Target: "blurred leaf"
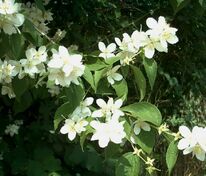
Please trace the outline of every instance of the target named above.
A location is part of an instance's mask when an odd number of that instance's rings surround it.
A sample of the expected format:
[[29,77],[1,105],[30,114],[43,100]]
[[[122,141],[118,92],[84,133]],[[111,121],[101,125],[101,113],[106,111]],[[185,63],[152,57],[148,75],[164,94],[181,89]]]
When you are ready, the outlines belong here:
[[9,44],[11,48],[13,58],[17,59],[15,60],[20,60],[24,53],[24,45],[25,41],[21,34],[12,34],[14,35],[10,36],[9,40]]
[[119,159],[116,165],[116,169],[115,174],[117,176],[138,176],[140,171],[140,160],[138,156],[133,154],[132,152],[128,152],[130,153],[126,153],[120,158]]
[[151,154],[151,153],[153,150],[153,148],[155,144],[155,140],[156,134],[154,130],[149,131],[149,132],[142,130],[141,130],[140,134],[136,136],[134,136],[134,139],[135,141],[146,153]]
[[21,112],[23,112],[29,108],[32,104],[33,100],[30,92],[26,91],[21,97],[19,101],[17,101],[17,98],[15,101],[13,107],[13,111],[14,109],[15,114],[17,114]]
[[28,168],[27,175],[32,176],[47,176],[47,175],[43,168],[42,167],[41,163],[36,161],[30,160],[28,164]]
[[135,79],[135,83],[136,83],[139,89],[140,93],[140,101],[144,99],[146,92],[146,81],[144,76],[140,69],[134,66],[131,66],[131,68],[132,68]]
[[175,14],[185,7],[190,3],[190,0],[170,0],[170,4],[172,5],[174,11],[174,15]]
[[20,99],[21,97],[28,88],[29,86],[29,80],[27,78],[19,79],[17,78],[19,77],[15,77],[12,81],[12,84],[13,90],[15,94],[18,101],[20,101]]
[[64,95],[67,102],[60,106],[55,113],[54,120],[54,127],[55,131],[57,129],[59,124],[64,118],[68,118],[68,115],[70,115],[80,103],[83,99],[84,95],[84,91],[82,87],[79,84],[79,86],[71,84],[69,88],[65,88]]
[[94,77],[95,89],[96,92],[98,85],[99,81],[104,77],[108,69],[106,68],[101,70],[95,71]]
[[149,80],[149,83],[152,91],[154,85],[157,73],[157,64],[155,60],[154,59],[150,59],[144,58],[143,63],[147,76]]
[[85,68],[84,75],[83,76],[86,81],[90,84],[93,90],[95,90],[94,79],[92,74],[90,70],[89,70],[87,66]]
[[127,83],[123,78],[123,80],[116,82],[111,86],[114,88],[117,95],[120,100],[121,98],[124,102],[127,98],[128,92],[128,88]]
[[114,56],[116,57],[112,57],[110,58],[105,60],[106,63],[110,65],[112,65],[116,62],[120,60],[120,57],[118,56]]
[[42,0],[35,0],[35,3],[38,8],[42,11],[45,12],[45,10]]
[[89,58],[88,58],[87,62],[86,67],[88,67],[90,71],[95,71],[103,69],[104,68],[109,66],[104,62],[99,59],[100,58],[91,57]]

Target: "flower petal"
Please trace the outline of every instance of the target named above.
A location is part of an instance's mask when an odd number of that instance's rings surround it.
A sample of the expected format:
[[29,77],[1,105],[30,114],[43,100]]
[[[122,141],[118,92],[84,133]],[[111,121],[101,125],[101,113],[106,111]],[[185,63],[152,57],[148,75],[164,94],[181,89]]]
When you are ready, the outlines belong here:
[[114,43],[112,43],[107,46],[107,50],[112,53],[113,52],[116,50],[116,44]]
[[141,123],[141,128],[145,131],[150,131],[151,129],[150,125],[148,123],[144,122]]
[[75,136],[76,138],[76,131],[69,131],[68,136],[69,140],[72,140],[70,141],[74,140]]
[[100,117],[104,116],[104,113],[103,115],[102,110],[97,110],[92,113],[92,117]]
[[140,129],[139,125],[135,124],[134,128],[134,132],[137,136],[141,131],[141,127]]
[[157,21],[155,19],[150,17],[151,18],[147,18],[146,23],[149,28],[153,29],[157,27],[158,25]]
[[105,44],[103,42],[99,42],[98,45],[99,50],[102,52],[104,52],[106,48]]
[[150,59],[154,56],[155,51],[154,48],[152,48],[147,46],[144,48],[145,54],[145,56]]
[[106,106],[107,105],[105,101],[102,99],[97,99],[96,102],[98,106],[102,108]]
[[179,131],[182,136],[186,138],[191,136],[191,132],[188,127],[184,126],[180,126],[179,129]]
[[114,73],[113,75],[112,73],[112,76],[114,80],[119,81],[123,79],[123,76],[122,75],[118,73]]
[[60,133],[65,134],[69,132],[69,129],[67,125],[65,125],[61,127],[60,132]]
[[184,139],[182,139],[178,142],[178,146],[177,146],[179,150],[181,150],[185,149],[189,146],[190,142],[188,139],[182,138]]

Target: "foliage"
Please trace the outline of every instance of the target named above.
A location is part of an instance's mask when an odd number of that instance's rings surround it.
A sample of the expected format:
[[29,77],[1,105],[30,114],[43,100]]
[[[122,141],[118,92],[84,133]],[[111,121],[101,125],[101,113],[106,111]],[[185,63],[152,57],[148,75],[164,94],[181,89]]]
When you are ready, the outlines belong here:
[[[0,46],[1,68],[0,77],[1,81],[0,124],[0,175],[56,176],[73,175],[121,175],[127,176],[152,174],[157,175],[178,174],[178,168],[181,163],[182,154],[178,152],[179,147],[178,140],[188,139],[181,133],[175,133],[180,125],[195,126],[205,126],[205,57],[206,37],[205,4],[204,0],[194,1],[187,0],[153,1],[143,0],[139,1],[81,0],[76,1],[72,0],[47,1],[35,0],[32,4],[22,0],[21,8],[13,9],[10,15],[5,9],[0,9]],[[139,45],[137,51],[127,52],[119,46],[110,52],[105,52],[109,47],[109,43],[116,37],[122,38],[122,34],[126,32],[130,35],[133,31],[138,30],[147,31],[145,20],[152,16],[155,20],[160,16],[165,16],[167,21],[178,30],[177,35],[179,39],[178,44],[169,47],[168,53],[160,53],[164,51],[153,48],[156,52],[152,59],[149,60],[145,45]],[[196,174],[203,175],[205,168],[205,161],[198,165]],[[60,65],[57,59],[73,57],[76,61],[68,64],[66,60]],[[79,121],[75,120],[77,112],[85,113],[85,118]],[[191,147],[201,147],[205,150],[205,143],[198,142]],[[27,62],[30,57],[40,59],[35,63]],[[111,104],[113,109],[109,110],[101,104]],[[113,116],[118,116],[118,123],[111,120]],[[94,98],[95,102],[89,103],[88,97]],[[98,131],[100,127],[93,121],[101,123],[103,127]],[[105,45],[103,48],[97,45],[101,41]],[[191,152],[199,159],[194,148]],[[103,139],[101,137],[103,132],[108,135]],[[57,72],[60,66],[64,72]],[[171,132],[166,123],[171,125]],[[107,58],[109,54],[113,54],[111,58]],[[194,173],[193,167],[189,172]],[[68,130],[71,124],[73,129]],[[72,64],[72,69],[67,65]],[[66,119],[70,119],[69,123]]]

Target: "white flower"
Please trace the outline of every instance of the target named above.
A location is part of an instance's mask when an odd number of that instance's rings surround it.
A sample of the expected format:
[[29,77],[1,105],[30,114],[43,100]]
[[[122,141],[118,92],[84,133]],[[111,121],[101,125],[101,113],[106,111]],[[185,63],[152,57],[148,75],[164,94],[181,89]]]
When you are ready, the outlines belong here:
[[130,38],[129,34],[125,33],[123,35],[123,39],[121,43],[121,40],[119,38],[115,38],[115,41],[119,47],[122,51],[127,51],[135,53],[138,52],[140,46],[138,42],[138,36],[136,34],[138,33],[134,32],[133,32]]
[[123,40],[122,41],[118,38],[115,38],[115,41],[119,47],[122,51],[127,51],[128,49],[127,43]]
[[114,143],[118,144],[122,143],[122,140],[126,135],[125,131],[123,126],[124,122],[119,122],[116,120],[111,120],[105,123],[101,123],[97,121],[93,121],[89,124],[95,129],[95,131],[91,139],[91,141],[98,140],[98,143],[101,148],[103,148],[107,146],[110,141],[112,141]]
[[28,58],[26,59],[21,59],[20,62],[23,68],[25,73],[27,74],[32,78],[34,78],[34,75],[37,73],[39,73],[39,71],[37,67],[36,63],[33,58],[28,59]]
[[80,103],[80,104],[74,111],[71,116],[73,119],[81,119],[91,116],[92,113],[91,112],[90,108],[88,106],[92,105],[92,104],[94,100],[92,97],[87,97],[84,101]]
[[107,72],[107,79],[108,81],[111,85],[115,83],[115,81],[119,81],[123,79],[123,76],[120,74],[115,72],[117,72],[117,71],[120,67],[120,65],[118,65],[112,68],[112,69]]
[[77,121],[71,119],[67,119],[66,121],[65,119],[65,123],[60,130],[60,132],[63,134],[67,134],[68,132],[68,136],[69,140],[73,141],[72,140],[76,137],[76,134],[80,134],[82,132],[86,130],[86,128],[85,128],[88,124],[89,123],[85,120],[81,120],[81,119]]
[[35,60],[33,61],[35,65],[37,65],[41,63],[46,61],[47,57],[46,48],[45,46],[41,46],[40,48],[39,46],[38,52],[35,48],[31,48],[27,50],[26,51],[26,55],[27,59],[33,60],[31,59]]
[[14,122],[15,124],[21,126],[19,125],[23,125],[23,120],[15,120]]
[[198,160],[203,161],[205,160],[205,155],[206,153],[198,143],[197,145],[186,148],[183,152],[184,155],[188,154],[192,152],[193,156],[195,155]]
[[124,66],[126,65],[130,65],[129,64],[134,62],[134,58],[136,54],[132,52],[124,51],[121,52],[116,55],[119,57],[120,57],[120,64]]
[[197,139],[199,144],[204,151],[206,152],[206,128],[205,128],[200,131],[202,132],[199,132],[197,138],[199,139]]
[[1,94],[4,95],[8,95],[10,99],[13,98],[15,98],[16,97],[14,92],[11,86],[2,86]]
[[102,99],[97,99],[96,101],[97,105],[101,108],[100,109],[95,111],[92,113],[92,117],[106,117],[107,120],[111,120],[109,119],[114,118],[118,119],[119,117],[124,115],[124,114],[120,109],[121,105],[122,107],[123,101],[121,99],[117,100],[114,102],[113,98],[109,98],[108,102],[107,103]]
[[134,128],[134,132],[137,136],[141,131],[142,128],[144,131],[150,131],[151,129],[150,125],[147,123],[143,121],[139,120],[138,119],[135,123]]
[[52,15],[53,15],[49,10],[47,11],[42,12],[39,8],[37,8],[35,3],[27,3],[24,8],[25,12],[26,15],[29,20],[34,24],[36,28],[38,28],[39,31],[41,31],[41,34],[47,34],[50,28],[47,26],[53,19]]
[[0,0],[0,14],[5,14],[3,15],[9,14],[13,14],[18,12],[20,8],[20,4],[19,3],[15,3],[15,0]]
[[11,124],[7,126],[5,130],[5,134],[9,134],[11,137],[15,135],[16,133],[17,135],[20,127],[18,125],[14,124]]
[[0,59],[0,82],[5,83],[11,83],[13,77],[17,75],[18,73],[17,71],[16,73],[15,66],[6,61],[2,62]]
[[22,25],[24,21],[24,15],[23,15],[17,12],[20,10],[20,5],[19,3],[15,3],[14,0],[6,0],[4,1],[0,0],[0,28],[2,28],[5,33],[10,35],[14,33],[17,33],[18,29],[18,27]]
[[182,137],[183,137],[178,143],[178,148],[179,150],[183,150],[191,146],[192,147],[194,147],[197,143],[197,139],[194,135],[194,131],[198,128],[194,127],[192,131],[192,132],[185,126],[180,126],[179,129],[179,131]]
[[156,20],[152,18],[148,18],[146,21],[147,26],[150,28],[147,32],[151,37],[158,37],[163,48],[167,48],[167,43],[172,44],[174,44],[178,42],[178,39],[176,35],[177,29],[169,26],[169,24],[167,24],[165,18],[161,16],[160,16],[156,22]]
[[49,87],[48,91],[51,95],[52,97],[55,96],[59,95],[60,91],[60,87],[55,85],[48,86],[48,89]]
[[105,44],[103,42],[99,42],[98,45],[98,47],[101,52],[99,55],[99,57],[104,57],[102,58],[107,59],[115,56],[115,54],[113,53],[116,49],[116,44],[114,43],[109,44],[106,48]]
[[152,36],[148,37],[148,35],[143,42],[144,43],[144,47],[143,47],[145,54],[146,57],[150,59],[154,56],[155,50],[155,49],[159,51],[160,52],[166,52],[168,51],[167,48],[165,48],[162,46],[158,37],[153,37],[155,36],[151,37]]
[[49,75],[49,80],[54,81],[56,85],[66,86],[68,87],[69,86],[71,82],[78,85],[79,84],[78,77],[82,76],[84,72],[85,67],[82,63],[82,56],[78,54],[74,54],[70,55],[68,51],[65,47],[61,46],[60,46],[58,51],[54,50],[53,49],[53,54],[52,58],[49,62],[48,65],[50,74]]
[[185,155],[191,153],[196,156],[196,158],[200,160],[200,161],[204,161],[205,160],[205,156],[206,152],[204,147],[205,147],[204,145],[206,137],[205,134],[205,130],[204,128],[195,126],[192,130],[192,132],[185,126],[180,126],[179,130],[180,134],[184,137],[179,141],[178,145],[178,149],[181,150],[183,150],[183,154]]

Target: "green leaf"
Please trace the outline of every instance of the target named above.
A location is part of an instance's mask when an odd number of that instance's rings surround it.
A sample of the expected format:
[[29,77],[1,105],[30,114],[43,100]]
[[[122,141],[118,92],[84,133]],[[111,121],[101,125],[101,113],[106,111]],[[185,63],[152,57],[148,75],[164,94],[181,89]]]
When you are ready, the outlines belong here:
[[157,64],[155,60],[154,59],[150,59],[144,58],[143,63],[147,76],[149,80],[149,83],[152,90],[155,82],[155,81],[157,73]]
[[35,3],[38,8],[42,11],[44,12],[45,10],[42,0],[35,0]]
[[75,108],[74,109],[71,102],[67,102],[65,103],[59,107],[55,113],[54,122],[54,127],[55,131],[57,129],[59,124],[64,118],[65,117],[66,119],[67,115],[71,114],[74,110]]
[[28,88],[29,86],[29,80],[27,78],[19,79],[16,77],[12,80],[12,84],[13,90],[15,94],[18,101],[20,101],[20,99],[21,97]]
[[111,86],[115,89],[116,95],[117,93],[118,98],[122,99],[124,102],[127,98],[128,92],[128,88],[127,83],[124,79],[118,82],[114,82],[116,83]]
[[86,132],[85,130],[82,134],[81,132],[80,139],[80,145],[83,152],[84,150],[84,143],[88,135],[94,131],[92,127],[88,125],[86,128]]
[[52,172],[61,170],[61,164],[60,160],[55,158],[52,150],[50,149],[46,146],[38,146],[34,151],[34,157],[35,161],[38,161],[41,165],[41,166],[45,171],[49,171]]
[[0,35],[0,49],[1,47],[0,52],[0,58],[4,56],[4,55],[9,53],[10,49],[11,48],[7,46],[9,46],[9,36],[7,35],[3,32],[1,32]]
[[91,72],[86,65],[84,72],[84,75],[83,76],[86,81],[90,84],[93,90],[95,90],[94,80],[93,76]]
[[122,109],[122,110],[130,113],[133,117],[138,118],[141,120],[145,121],[150,122],[155,125],[158,126],[160,126],[161,125],[162,117],[160,112],[157,107],[147,102],[141,102],[137,103],[131,104],[120,109]]
[[89,57],[87,61],[86,67],[88,67],[90,71],[96,71],[102,69],[106,67],[108,67],[108,65],[104,62],[99,59],[100,58]]
[[108,69],[106,68],[98,71],[95,71],[94,77],[95,91],[97,90],[98,84],[101,78],[102,79],[106,73]]
[[155,144],[155,135],[156,135],[154,130],[153,129],[149,132],[141,130],[140,134],[137,136],[133,136],[135,141],[146,153],[150,154],[152,151]]
[[106,63],[110,65],[112,65],[116,62],[120,60],[120,57],[118,56],[114,56],[116,57],[112,57],[110,58],[105,60]]
[[55,131],[57,129],[59,124],[64,118],[64,117],[68,118],[66,117],[71,114],[80,103],[82,100],[84,96],[84,92],[81,86],[73,85],[73,83],[70,87],[65,89],[64,93],[65,99],[67,102],[60,106],[55,113],[54,122],[54,127]]
[[11,48],[13,58],[16,58],[14,59],[19,60],[24,53],[24,43],[25,41],[21,34],[12,34],[14,35],[10,36],[9,40],[9,44]]
[[19,101],[17,101],[17,98],[15,101],[13,107],[15,114],[17,114],[21,112],[23,112],[31,106],[33,100],[30,92],[26,91],[21,97]]
[[126,153],[120,158],[119,159],[116,165],[115,175],[118,176],[138,176],[140,171],[140,160],[138,156],[137,155],[133,155],[133,153],[131,152],[127,153]]
[[170,0],[170,4],[172,5],[174,11],[174,15],[175,14],[185,7],[189,4],[190,0]]
[[105,149],[105,158],[107,159],[116,158],[119,154],[121,150],[120,145],[113,143],[109,143],[107,147]]
[[129,120],[125,120],[124,127],[124,132],[125,130],[127,140],[131,141],[130,140],[130,138],[133,133],[133,130],[132,125],[127,121]]
[[36,161],[31,160],[28,162],[27,175],[32,176],[47,176],[46,172],[44,170],[41,165],[42,164]]
[[178,154],[177,142],[176,141],[172,141],[169,146],[166,153],[166,163],[169,171],[169,175],[171,175],[172,170],[174,167],[177,160]]
[[134,66],[131,66],[131,68],[132,68],[135,79],[135,82],[139,89],[140,93],[140,101],[143,100],[144,96],[145,98],[146,90],[146,81],[144,76],[140,69]]

